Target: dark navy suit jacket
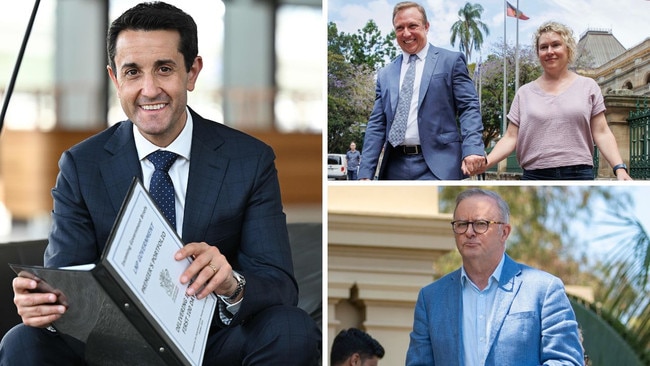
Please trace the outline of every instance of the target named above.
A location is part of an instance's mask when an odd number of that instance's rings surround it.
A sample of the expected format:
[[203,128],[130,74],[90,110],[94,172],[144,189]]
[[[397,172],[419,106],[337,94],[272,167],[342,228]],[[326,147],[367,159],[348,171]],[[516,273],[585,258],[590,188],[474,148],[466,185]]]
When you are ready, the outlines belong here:
[[[468,74],[465,57],[460,53],[447,50],[430,45],[426,58],[419,91],[418,108],[418,124],[420,141],[426,164],[436,177],[443,180],[453,180],[462,179],[461,164],[463,158],[469,155],[484,155],[484,146],[482,138],[483,127],[476,90]],[[395,116],[399,93],[400,74],[403,55],[399,55],[395,60],[379,71],[377,76],[375,104],[367,125],[363,147],[359,179],[374,177],[380,154]],[[382,161],[384,165],[389,159],[390,151],[388,150]]]
[[[260,141],[243,133],[218,123],[206,120],[191,110],[194,123],[182,237],[184,243],[204,241],[219,248],[232,266],[246,277],[246,296],[231,325],[236,325],[262,309],[278,304],[296,305],[298,300],[285,217],[282,208],[280,192],[272,149]],[[65,151],[59,162],[60,171],[52,193],[54,201],[53,224],[44,258],[46,267],[56,267],[98,262],[122,203],[134,176],[142,179],[142,173],[135,146],[132,121],[123,121]]]

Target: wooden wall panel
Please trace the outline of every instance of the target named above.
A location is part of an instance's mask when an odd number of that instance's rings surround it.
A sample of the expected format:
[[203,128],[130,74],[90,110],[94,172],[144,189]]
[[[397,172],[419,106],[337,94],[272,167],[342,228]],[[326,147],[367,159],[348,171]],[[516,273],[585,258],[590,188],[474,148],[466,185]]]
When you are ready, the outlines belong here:
[[[49,132],[5,130],[0,137],[0,198],[11,212],[14,218],[27,220],[39,215],[48,214],[52,208],[51,189],[54,185],[58,169],[58,161],[63,151],[97,131],[55,131]],[[275,132],[253,132],[252,134],[274,148],[284,204],[309,204],[320,203],[322,198],[322,142],[320,134],[283,134]]]

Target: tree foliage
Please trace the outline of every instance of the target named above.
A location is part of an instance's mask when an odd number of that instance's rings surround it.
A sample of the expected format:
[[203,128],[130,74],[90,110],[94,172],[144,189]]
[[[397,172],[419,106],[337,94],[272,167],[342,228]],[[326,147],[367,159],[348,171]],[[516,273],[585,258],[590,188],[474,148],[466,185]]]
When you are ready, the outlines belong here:
[[375,71],[396,55],[395,36],[394,31],[384,37],[373,20],[369,20],[366,25],[355,34],[350,34],[339,32],[336,24],[331,21],[328,25],[328,152],[341,153],[346,151],[351,141],[355,141],[359,150],[363,149],[363,133],[374,102]]
[[459,40],[459,50],[464,53],[468,62],[471,58],[472,50],[480,51],[482,45],[484,41],[484,35],[489,36],[489,30],[486,24],[480,20],[484,9],[480,4],[472,4],[468,2],[458,12],[459,20],[452,25],[451,30],[450,42],[453,47],[457,39]]
[[371,111],[374,94],[374,73],[367,67],[363,65],[354,65],[344,61],[343,56],[329,51],[328,56],[328,151],[334,153],[345,153],[351,141],[357,142],[358,149],[362,149],[362,138],[363,128]]
[[328,50],[336,54],[342,55],[345,61],[355,65],[364,65],[375,71],[386,64],[386,63],[397,56],[397,50],[395,43],[396,37],[394,31],[386,35],[382,35],[376,23],[371,18],[365,25],[354,34],[342,32],[339,32],[335,23],[331,22],[328,25]]
[[650,236],[642,222],[633,213],[633,204],[624,205],[607,205],[606,218],[597,223],[606,229],[606,233],[597,238],[597,243],[617,243],[605,262],[598,265],[598,272],[603,279],[604,285],[597,290],[596,298],[600,306],[626,326],[637,339],[634,345],[650,359],[650,297],[648,297],[650,290]]
[[[493,45],[492,52],[485,61],[481,63],[479,73],[481,80],[479,89],[481,94],[481,111],[483,119],[485,147],[490,146],[491,142],[497,139],[502,134],[503,94],[503,63],[505,58],[507,71],[506,78],[507,99],[506,104],[506,114],[508,113],[515,94],[515,46],[506,45],[505,52],[503,43]],[[520,46],[519,53],[519,66],[520,70],[519,81],[520,86],[535,80],[541,75],[542,69],[537,59],[535,51],[529,46]]]

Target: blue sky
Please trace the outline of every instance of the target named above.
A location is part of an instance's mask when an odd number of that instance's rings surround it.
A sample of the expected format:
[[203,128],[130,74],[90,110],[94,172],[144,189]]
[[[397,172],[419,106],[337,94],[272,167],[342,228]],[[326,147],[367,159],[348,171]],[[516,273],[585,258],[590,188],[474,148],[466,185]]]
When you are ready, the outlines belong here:
[[[650,36],[650,30],[647,26],[647,16],[650,12],[650,0],[547,0],[543,1],[533,0],[519,0],[519,9],[531,19],[525,21],[519,20],[519,44],[531,45],[533,31],[545,21],[554,20],[565,24],[573,29],[576,39],[588,29],[611,29],[614,36],[628,49],[640,43]],[[384,34],[392,30],[391,18],[393,6],[401,0],[328,0],[326,4],[328,22],[335,22],[339,30],[348,33],[354,33],[365,25],[369,19],[374,19]],[[468,0],[420,0],[425,8],[431,25],[428,37],[429,41],[437,46],[450,49],[458,49],[458,42],[453,48],[449,41],[451,25],[458,20],[458,11]],[[504,0],[470,1],[472,3],[480,3],[484,8],[482,19],[488,26],[491,33],[484,44],[483,54],[487,56],[495,43],[502,42],[504,35]],[[508,17],[506,21],[506,36],[508,43],[514,45],[516,37],[516,18]],[[477,60],[478,53],[474,52],[473,62]],[[517,0],[509,0],[515,7]]]

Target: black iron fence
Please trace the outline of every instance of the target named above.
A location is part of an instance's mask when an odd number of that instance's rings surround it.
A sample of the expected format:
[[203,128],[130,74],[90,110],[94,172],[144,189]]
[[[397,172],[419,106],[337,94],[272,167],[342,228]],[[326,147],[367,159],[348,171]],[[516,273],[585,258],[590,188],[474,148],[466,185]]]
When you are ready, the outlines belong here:
[[650,179],[650,110],[647,99],[645,99],[642,106],[639,100],[635,110],[630,111],[628,121],[630,132],[630,176],[634,179]]

